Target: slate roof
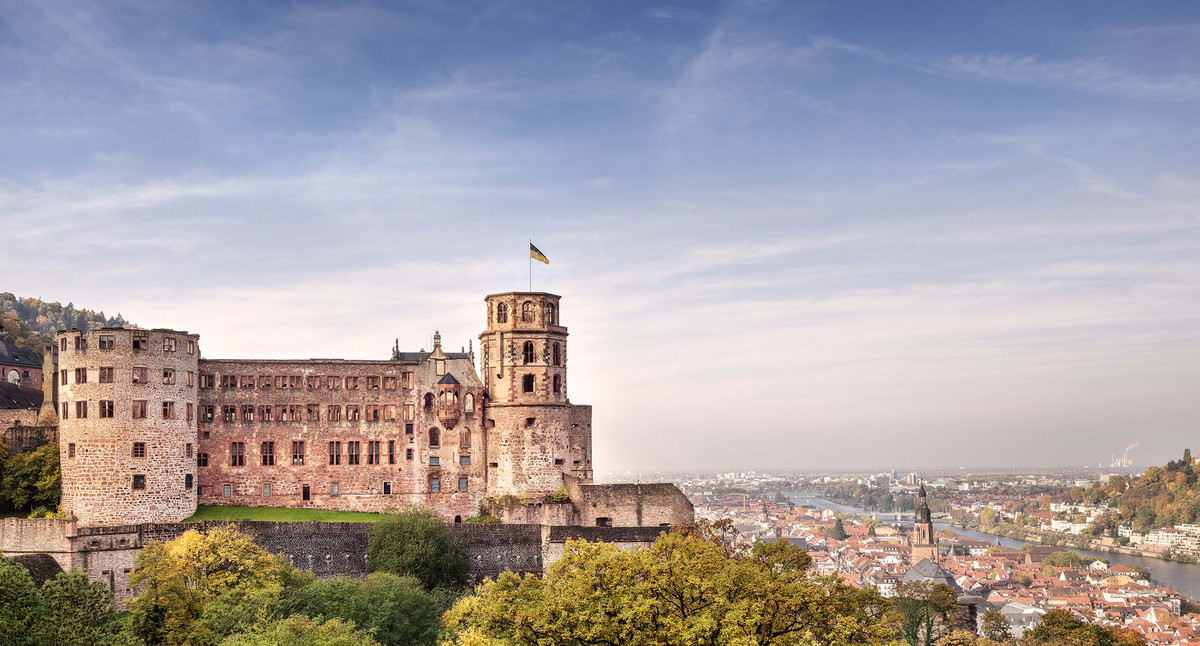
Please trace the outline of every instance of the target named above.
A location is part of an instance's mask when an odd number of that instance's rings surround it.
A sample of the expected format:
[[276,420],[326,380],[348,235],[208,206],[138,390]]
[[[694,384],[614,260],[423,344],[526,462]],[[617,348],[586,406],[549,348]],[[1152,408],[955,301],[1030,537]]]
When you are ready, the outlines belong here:
[[929,558],[925,558],[911,567],[905,574],[902,580],[906,583],[914,583],[924,581],[928,581],[934,584],[945,584],[960,593],[962,592],[955,580],[942,568]]
[[8,342],[0,340],[0,364],[20,366],[23,367],[40,367],[40,365],[24,357],[14,345]]
[[6,381],[0,381],[0,409],[9,410],[39,410],[43,400],[43,392],[39,390],[21,388]]
[[438,382],[439,385],[444,384],[455,384],[455,385],[460,383],[452,374],[446,373]]

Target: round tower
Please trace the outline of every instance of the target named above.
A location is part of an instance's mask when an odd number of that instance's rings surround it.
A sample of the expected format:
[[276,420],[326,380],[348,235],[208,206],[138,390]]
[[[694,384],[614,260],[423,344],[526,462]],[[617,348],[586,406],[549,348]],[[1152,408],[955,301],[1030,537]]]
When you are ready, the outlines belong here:
[[[486,296],[488,329],[480,335],[481,369],[486,397],[485,420],[488,436],[488,490],[490,495],[542,496],[564,485],[562,476],[582,469],[578,451],[572,452],[572,409],[567,395],[566,352],[567,330],[559,321],[559,296],[540,292],[511,292]],[[590,476],[590,445],[586,469]]]
[[180,331],[102,328],[84,332],[69,330],[57,333],[59,408],[59,442],[62,477],[62,512],[74,515],[81,527],[179,521],[196,513],[196,378],[199,356],[198,335]]

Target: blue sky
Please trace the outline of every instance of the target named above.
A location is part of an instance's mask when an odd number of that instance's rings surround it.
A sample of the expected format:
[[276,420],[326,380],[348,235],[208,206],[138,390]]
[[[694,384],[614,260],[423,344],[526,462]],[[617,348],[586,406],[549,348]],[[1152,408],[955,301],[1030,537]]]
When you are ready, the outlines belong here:
[[0,240],[7,268],[0,289],[121,313],[138,324],[196,330],[207,357],[384,357],[394,337],[410,350],[426,346],[434,328],[453,346],[466,345],[484,325],[483,295],[527,286],[526,243],[531,237],[554,264],[534,267],[534,287],[563,294],[563,321],[571,328],[570,396],[595,406],[596,464],[601,469],[1078,465],[1103,460],[1135,441],[1143,465],[1181,453],[1200,429],[1200,118],[1200,7],[1192,3],[545,2],[413,3],[71,2],[5,4],[0,10]]

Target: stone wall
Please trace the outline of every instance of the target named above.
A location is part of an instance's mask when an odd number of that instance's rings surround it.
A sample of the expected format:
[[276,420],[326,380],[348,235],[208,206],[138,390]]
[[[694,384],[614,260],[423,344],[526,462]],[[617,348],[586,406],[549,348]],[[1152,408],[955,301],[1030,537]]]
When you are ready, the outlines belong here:
[[0,520],[0,555],[7,557],[25,554],[47,554],[54,558],[65,571],[69,571],[72,563],[72,549],[70,537],[75,531],[73,522],[63,519],[33,519],[5,518]]
[[586,526],[621,526],[632,527],[685,525],[694,522],[694,506],[674,484],[664,483],[632,484],[590,484],[569,477],[565,479],[567,489],[580,514],[580,524]]
[[[8,448],[9,456],[27,450],[47,442],[58,443],[58,428],[54,426],[34,426],[30,425],[6,426],[0,425],[4,445]],[[36,420],[36,414],[32,416]],[[0,411],[1,416],[4,411]]]

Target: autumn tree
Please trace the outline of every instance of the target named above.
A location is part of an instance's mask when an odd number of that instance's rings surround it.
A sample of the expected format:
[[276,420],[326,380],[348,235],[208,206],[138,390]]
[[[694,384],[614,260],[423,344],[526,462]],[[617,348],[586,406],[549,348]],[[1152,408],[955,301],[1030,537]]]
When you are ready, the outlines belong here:
[[4,461],[3,473],[0,477],[0,497],[9,508],[26,510],[40,506],[53,509],[58,507],[61,494],[61,474],[59,462],[59,448],[56,443],[47,442],[31,450],[16,454]]
[[1131,630],[1086,623],[1072,615],[1069,611],[1058,608],[1045,613],[1036,627],[1026,632],[1021,642],[1023,646],[1145,646],[1146,642],[1139,634]]
[[981,623],[981,634],[988,639],[997,642],[1010,642],[1013,638],[1010,627],[1002,614],[993,610],[984,613]]
[[899,627],[902,638],[912,646],[930,646],[952,630],[952,617],[957,608],[957,593],[946,584],[934,584],[925,580],[913,583],[905,583],[898,586],[897,595],[893,602],[893,612]]
[[719,538],[693,532],[678,531],[662,535],[650,548],[626,551],[609,544],[568,541],[562,556],[546,570],[544,578],[528,575],[523,578],[508,571],[476,588],[475,594],[460,601],[444,617],[448,645],[497,644],[516,646],[551,644],[621,644],[631,646],[664,646],[674,644],[728,644],[841,646],[885,643],[893,633],[883,617],[887,604],[872,590],[859,590],[842,582],[837,575],[822,576],[811,571],[809,554],[785,542],[756,544],[751,550],[735,550]]
[[324,622],[311,619],[303,615],[294,615],[278,621],[264,624],[249,632],[232,636],[221,642],[221,646],[380,646],[379,642],[372,638],[370,634],[356,629],[355,624],[334,618]]

